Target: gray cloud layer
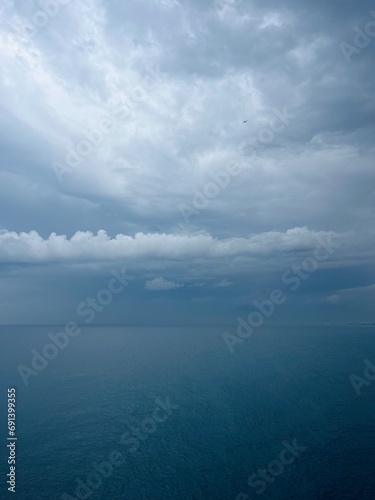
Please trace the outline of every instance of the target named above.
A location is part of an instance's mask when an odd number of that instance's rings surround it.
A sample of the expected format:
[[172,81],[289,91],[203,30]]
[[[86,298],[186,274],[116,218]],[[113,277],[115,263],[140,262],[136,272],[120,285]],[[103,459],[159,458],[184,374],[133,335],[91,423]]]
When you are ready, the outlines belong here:
[[[267,0],[215,2],[165,0],[55,3],[55,10],[41,15],[38,3],[7,0],[1,6],[1,74],[0,255],[0,322],[48,322],[51,305],[57,311],[55,321],[63,321],[82,294],[94,292],[111,268],[122,263],[138,273],[128,300],[133,301],[132,322],[148,310],[153,322],[168,322],[168,313],[187,321],[215,321],[215,317],[230,321],[246,299],[274,287],[282,270],[312,252],[317,237],[333,236],[338,246],[332,258],[309,280],[298,304],[302,319],[309,308],[317,318],[368,320],[374,317],[367,298],[358,307],[358,297],[372,296],[375,279],[373,262],[374,226],[374,70],[375,38],[371,37],[347,59],[341,44],[359,45],[355,35],[375,19],[368,4],[303,0],[299,2]],[[127,313],[114,303],[112,309],[114,322],[127,322]],[[226,179],[211,197],[213,178]],[[192,211],[187,224],[181,211],[181,205]],[[242,166],[236,175],[229,174],[231,166]],[[197,193],[207,200],[197,206]],[[39,302],[33,305],[32,293],[39,295]],[[290,116],[285,122],[278,117],[285,112]],[[154,300],[165,300],[154,307]]]

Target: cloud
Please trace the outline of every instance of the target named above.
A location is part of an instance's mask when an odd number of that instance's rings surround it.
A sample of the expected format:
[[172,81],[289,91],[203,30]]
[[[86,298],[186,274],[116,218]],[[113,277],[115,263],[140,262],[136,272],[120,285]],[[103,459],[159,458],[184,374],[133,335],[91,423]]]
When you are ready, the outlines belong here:
[[[6,0],[0,6],[0,109],[0,228],[0,250],[1,298],[8,321],[27,308],[37,280],[42,280],[37,293],[52,312],[57,309],[51,300],[59,273],[73,271],[64,299],[55,299],[62,311],[76,290],[89,294],[91,285],[118,262],[132,266],[143,282],[153,276],[167,276],[172,283],[187,283],[178,296],[211,294],[236,298],[250,294],[249,283],[256,290],[272,289],[283,270],[311,254],[317,239],[331,236],[337,246],[333,255],[305,285],[317,287],[320,305],[329,294],[344,303],[349,294],[339,291],[346,287],[365,286],[373,271],[375,234],[373,221],[375,197],[374,142],[375,105],[374,40],[348,63],[339,47],[342,42],[354,43],[353,21],[362,29],[372,17],[365,3],[318,0],[271,0],[235,1],[170,0],[111,2],[100,0],[67,3],[25,44],[25,25],[41,6]],[[195,195],[221,174],[231,163],[245,167],[194,217],[187,228],[179,207],[183,204],[194,208]],[[275,108],[295,116],[283,130],[251,156],[248,148],[273,121]],[[60,183],[53,169],[54,161],[63,164],[91,137],[93,149]],[[97,132],[104,119],[112,121],[109,132]],[[233,282],[231,287],[212,285]],[[214,318],[221,306],[210,312]]]
[[4,232],[0,234],[0,262],[7,263],[29,263],[107,261],[127,259],[139,259],[152,258],[174,260],[192,259],[201,257],[212,258],[219,258],[249,255],[254,257],[282,252],[305,251],[315,248],[319,243],[319,238],[330,242],[332,238],[336,240],[336,244],[342,243],[347,239],[347,235],[328,232],[319,232],[311,231],[306,227],[290,229],[283,233],[275,231],[253,235],[247,238],[236,238],[220,239],[204,233],[196,234],[137,233],[133,236],[119,234],[111,239],[105,231],[101,230],[96,234],[89,232],[76,232],[70,239],[65,235],[59,235],[52,233],[47,239],[43,239],[35,230],[28,233]]
[[326,300],[330,303],[333,304],[338,304],[340,302],[340,298],[339,295],[335,294],[328,296]]
[[334,304],[356,302],[373,301],[375,297],[375,284],[350,288],[337,290],[334,294],[327,297],[327,301]]
[[176,283],[166,280],[161,277],[157,278],[155,278],[152,280],[146,282],[145,287],[147,290],[152,291],[160,291],[176,289],[180,288],[184,286],[183,284]]
[[224,279],[220,281],[220,282],[213,285],[215,288],[219,288],[223,287],[223,288],[232,286],[235,283],[228,281],[225,277]]

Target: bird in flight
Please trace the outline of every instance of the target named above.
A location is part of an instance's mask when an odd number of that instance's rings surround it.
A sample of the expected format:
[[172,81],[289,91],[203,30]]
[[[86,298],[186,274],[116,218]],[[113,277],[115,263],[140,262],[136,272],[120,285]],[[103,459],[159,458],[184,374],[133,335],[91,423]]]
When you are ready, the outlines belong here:
[[242,123],[247,123],[248,120],[246,120]]

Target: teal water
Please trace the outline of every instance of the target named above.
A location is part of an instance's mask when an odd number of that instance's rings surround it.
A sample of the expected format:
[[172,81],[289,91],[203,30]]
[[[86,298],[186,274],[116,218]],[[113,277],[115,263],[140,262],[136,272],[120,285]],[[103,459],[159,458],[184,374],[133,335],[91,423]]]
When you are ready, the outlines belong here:
[[[6,469],[4,461],[6,450],[6,387],[17,387],[17,492],[13,497],[26,500],[74,498],[107,499],[211,499],[215,500],[280,499],[373,499],[375,495],[375,381],[363,387],[358,397],[349,379],[351,374],[363,375],[365,358],[375,363],[375,333],[373,328],[345,327],[276,327],[260,329],[230,354],[222,338],[224,328],[122,328],[106,327],[86,328],[76,337],[36,376],[31,376],[26,388],[16,368],[21,363],[30,367],[31,349],[41,350],[49,340],[46,334],[59,332],[59,327],[0,327],[1,434],[0,498],[12,498],[6,491]],[[279,458],[285,439],[306,449],[276,477],[272,475],[263,493],[247,484],[248,477]],[[159,399],[165,402],[167,397],[174,408],[163,422],[150,423]],[[120,453],[123,463],[96,475],[93,463],[105,462],[113,451]],[[77,478],[87,483],[90,474],[95,486],[76,496]],[[130,428],[139,428],[147,418],[150,432],[142,431],[141,439],[133,436]],[[129,442],[120,442],[123,435]]]

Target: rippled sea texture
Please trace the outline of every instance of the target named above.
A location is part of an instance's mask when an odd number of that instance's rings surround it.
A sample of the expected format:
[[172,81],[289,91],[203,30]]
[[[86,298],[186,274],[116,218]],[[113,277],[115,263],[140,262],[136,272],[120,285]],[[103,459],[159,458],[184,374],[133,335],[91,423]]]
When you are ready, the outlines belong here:
[[[343,327],[261,328],[231,355],[221,337],[226,328],[86,328],[36,376],[31,376],[26,388],[16,369],[20,363],[30,366],[32,348],[41,350],[48,340],[47,333],[59,331],[59,327],[1,327],[1,458],[6,454],[6,423],[4,418],[7,386],[17,387],[17,493],[12,497],[26,500],[76,498],[77,478],[85,482],[94,470],[93,463],[105,462],[113,451],[121,453],[124,461],[105,477],[92,475],[91,479],[103,482],[86,498],[95,499],[205,499],[222,500],[254,498],[275,499],[375,499],[375,381],[362,387],[361,395],[357,396],[349,379],[351,374],[363,375],[365,358],[375,363],[375,337],[373,328]],[[247,484],[248,477],[280,457],[284,439],[306,448],[278,477],[271,477],[263,494]],[[176,406],[163,422],[150,423],[159,398]],[[137,429],[147,418],[149,433],[142,431],[140,439],[132,437],[130,428]],[[1,461],[1,498],[6,498],[5,480],[6,468]],[[126,432],[133,438],[132,445],[119,442]]]

